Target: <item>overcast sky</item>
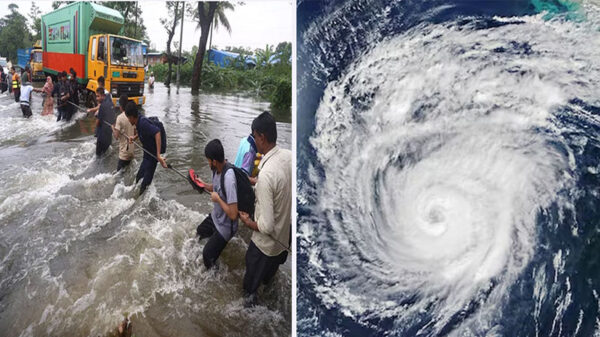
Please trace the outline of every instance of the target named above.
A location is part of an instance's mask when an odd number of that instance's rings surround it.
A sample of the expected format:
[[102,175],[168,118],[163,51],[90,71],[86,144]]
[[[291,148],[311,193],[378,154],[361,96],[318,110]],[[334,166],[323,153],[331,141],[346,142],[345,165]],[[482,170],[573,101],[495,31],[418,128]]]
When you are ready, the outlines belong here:
[[[246,0],[244,5],[236,5],[235,10],[226,12],[228,18],[232,28],[231,35],[223,27],[213,33],[213,44],[221,48],[228,46],[242,46],[252,48],[264,48],[266,44],[275,45],[280,42],[293,40],[295,18],[294,17],[293,4],[292,0],[280,0],[262,1]],[[160,17],[166,17],[166,7],[164,1],[140,1],[143,13],[142,15],[152,47],[161,51],[166,49],[167,33],[160,23]],[[201,30],[196,30],[196,22],[187,18],[184,22],[183,41],[183,50],[191,50],[193,45],[198,45]],[[19,11],[27,17],[31,7],[31,1],[10,1],[0,0],[0,16],[7,15],[9,3],[16,3],[19,7]],[[51,1],[35,1],[37,5],[44,14],[52,10]],[[180,30],[178,25],[173,41],[179,41]],[[197,2],[186,2],[186,8],[191,5]]]

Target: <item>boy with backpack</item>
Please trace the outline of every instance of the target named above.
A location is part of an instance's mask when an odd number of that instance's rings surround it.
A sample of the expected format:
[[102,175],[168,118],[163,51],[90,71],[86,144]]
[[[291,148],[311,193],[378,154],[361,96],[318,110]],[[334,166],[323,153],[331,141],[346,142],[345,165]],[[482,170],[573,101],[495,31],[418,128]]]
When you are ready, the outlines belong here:
[[225,161],[223,146],[217,138],[207,144],[205,148],[205,156],[212,171],[212,184],[206,184],[199,180],[211,194],[211,199],[214,204],[212,212],[197,228],[197,233],[201,240],[205,238],[210,237],[203,250],[203,261],[207,269],[212,267],[229,241],[236,234],[238,227],[238,206],[247,210],[250,203],[254,208],[254,194],[247,177],[244,172]]
[[161,156],[161,153],[164,153],[166,148],[166,136],[163,125],[155,118],[149,118],[139,115],[136,104],[130,101],[126,106],[125,113],[131,125],[135,125],[137,130],[137,135],[133,137],[132,141],[139,137],[144,149],[143,161],[142,162],[136,176],[136,183],[143,178],[141,186],[140,195],[144,192],[147,186],[151,184],[156,168],[158,161],[164,168],[168,167],[165,161]]

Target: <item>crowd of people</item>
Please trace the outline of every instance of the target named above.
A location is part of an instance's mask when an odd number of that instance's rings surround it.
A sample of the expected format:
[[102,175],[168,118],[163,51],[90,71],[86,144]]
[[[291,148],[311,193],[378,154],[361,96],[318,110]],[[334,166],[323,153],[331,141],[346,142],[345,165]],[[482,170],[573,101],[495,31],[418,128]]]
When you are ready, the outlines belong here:
[[[203,249],[203,261],[206,268],[212,268],[229,241],[238,232],[238,220],[254,232],[245,255],[246,269],[243,281],[243,287],[247,303],[256,302],[256,293],[261,284],[270,284],[280,265],[285,262],[291,245],[292,161],[291,151],[280,148],[277,144],[277,132],[275,119],[270,113],[264,112],[253,120],[250,137],[242,139],[237,157],[242,158],[240,167],[236,168],[226,161],[223,146],[217,138],[205,144],[204,154],[213,173],[211,183],[201,182],[210,193],[214,208],[211,213],[196,229],[200,240],[208,239]],[[244,196],[237,194],[244,190],[239,187],[245,177],[250,184],[254,185],[255,203],[252,208],[255,214],[251,214],[237,207]],[[255,159],[257,154],[263,154],[257,166]],[[255,177],[251,177],[255,168],[259,174]]]
[[[200,241],[207,239],[203,249],[203,263],[207,269],[213,268],[222,252],[238,230],[238,222],[242,223],[254,232],[245,257],[246,265],[243,287],[247,303],[255,303],[256,293],[261,284],[267,284],[272,281],[280,265],[285,262],[291,245],[292,161],[291,151],[280,148],[277,144],[276,121],[270,113],[264,112],[253,120],[250,135],[242,139],[237,156],[240,160],[237,167],[226,161],[222,143],[217,139],[209,140],[204,149],[204,155],[212,172],[211,183],[205,182],[198,177],[194,177],[209,194],[213,205],[212,211],[195,230]],[[136,184],[141,180],[140,194],[144,192],[152,182],[158,163],[165,168],[169,167],[162,155],[165,145],[163,141],[164,129],[159,121],[140,114],[136,104],[123,95],[119,99],[119,115],[115,116],[111,96],[100,86],[96,92],[99,107],[97,111],[97,141],[96,154],[101,157],[111,145],[112,137],[119,142],[117,172],[128,167],[134,158],[133,143],[139,138],[143,148],[143,157],[136,176]],[[241,193],[252,193],[253,215],[238,207],[240,201],[249,197]],[[252,191],[240,188],[243,183],[256,186]]]
[[43,106],[42,115],[47,115],[54,114],[54,105],[56,101],[57,113],[57,121],[63,120],[69,122],[76,111],[79,101],[79,96],[81,91],[81,87],[77,80],[77,73],[71,68],[69,72],[63,71],[57,74],[58,81],[54,83],[51,76],[47,76],[46,81],[42,89],[33,88],[31,81],[31,71],[28,65],[22,70],[20,75],[13,65],[9,74],[5,74],[2,67],[0,67],[0,94],[8,91],[10,95],[13,95],[15,102],[20,103],[24,118],[28,118],[32,115],[30,107],[31,103],[31,92],[39,92],[43,94]]
[[[218,258],[236,233],[240,222],[253,231],[245,257],[246,269],[242,285],[247,303],[255,303],[258,286],[271,282],[281,264],[285,263],[291,245],[292,173],[292,152],[277,146],[277,132],[275,118],[268,112],[264,112],[253,120],[250,136],[242,138],[234,165],[226,161],[222,143],[217,139],[209,140],[204,149],[204,155],[212,172],[210,183],[194,178],[210,196],[213,206],[212,211],[195,230],[200,241],[207,240],[203,248],[203,261],[206,268],[210,269],[217,265]],[[104,89],[104,79],[100,77],[96,92],[97,106],[86,111],[94,113],[96,118],[96,155],[101,158],[111,146],[113,138],[119,143],[117,172],[127,168],[134,158],[134,142],[139,139],[143,152],[142,161],[136,175],[136,184],[141,180],[140,195],[152,182],[158,163],[165,168],[169,167],[162,155],[165,151],[166,143],[164,127],[155,117],[147,117],[140,113],[136,104],[125,95],[119,96],[117,116],[110,93]],[[13,67],[11,71],[11,92],[20,103],[24,117],[32,116],[30,107],[32,91],[40,92],[45,96],[42,115],[52,114],[56,102],[57,112],[57,121],[71,119],[79,103],[79,88],[74,70],[69,75],[64,71],[58,74],[58,82],[54,83],[49,76],[42,89],[32,87],[26,71],[20,77]]]

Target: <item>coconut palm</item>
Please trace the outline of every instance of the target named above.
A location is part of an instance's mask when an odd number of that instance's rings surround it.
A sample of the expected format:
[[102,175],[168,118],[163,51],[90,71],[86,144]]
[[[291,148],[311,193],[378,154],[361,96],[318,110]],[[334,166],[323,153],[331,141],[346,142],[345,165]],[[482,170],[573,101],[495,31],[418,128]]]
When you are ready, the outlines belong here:
[[212,46],[212,40],[213,30],[217,30],[220,26],[226,29],[229,34],[231,34],[231,26],[225,13],[226,9],[227,10],[235,11],[235,6],[228,2],[220,2],[216,8],[210,33],[209,46],[210,50]]
[[[201,29],[201,33],[198,51],[194,63],[194,68],[192,80],[192,92],[197,93],[201,84],[201,80],[202,66],[206,49],[207,40],[216,16],[219,18],[219,25],[223,26],[230,32],[231,28],[227,19],[224,13],[225,10],[233,8],[233,5],[227,2],[207,1],[199,1],[195,7],[190,7],[190,14],[198,23],[197,29]],[[218,8],[223,14],[218,14]]]

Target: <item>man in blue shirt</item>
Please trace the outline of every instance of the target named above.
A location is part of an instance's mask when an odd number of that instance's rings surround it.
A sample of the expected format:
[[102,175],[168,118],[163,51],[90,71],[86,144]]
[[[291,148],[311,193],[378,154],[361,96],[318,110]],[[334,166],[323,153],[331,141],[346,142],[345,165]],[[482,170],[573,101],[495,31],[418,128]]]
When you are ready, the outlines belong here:
[[[225,170],[224,150],[221,143],[218,139],[214,139],[207,144],[205,148],[205,156],[213,173],[212,184],[205,184],[205,189],[211,193],[211,199],[214,205],[212,212],[197,228],[197,232],[201,240],[206,237],[210,237],[203,250],[203,262],[207,269],[212,267],[229,241],[237,231],[238,227],[238,221],[237,190],[235,174],[232,168]],[[221,177],[224,173],[223,184],[221,187]]]
[[137,106],[133,102],[129,102],[126,107],[125,113],[130,123],[136,126],[137,131],[137,135],[132,138],[132,141],[139,137],[145,151],[144,150],[143,160],[136,176],[136,183],[143,178],[140,191],[140,194],[144,192],[147,186],[151,184],[156,168],[158,161],[165,168],[167,168],[167,164],[160,154],[161,150],[161,136],[160,129],[151,122],[145,117],[138,114]]

